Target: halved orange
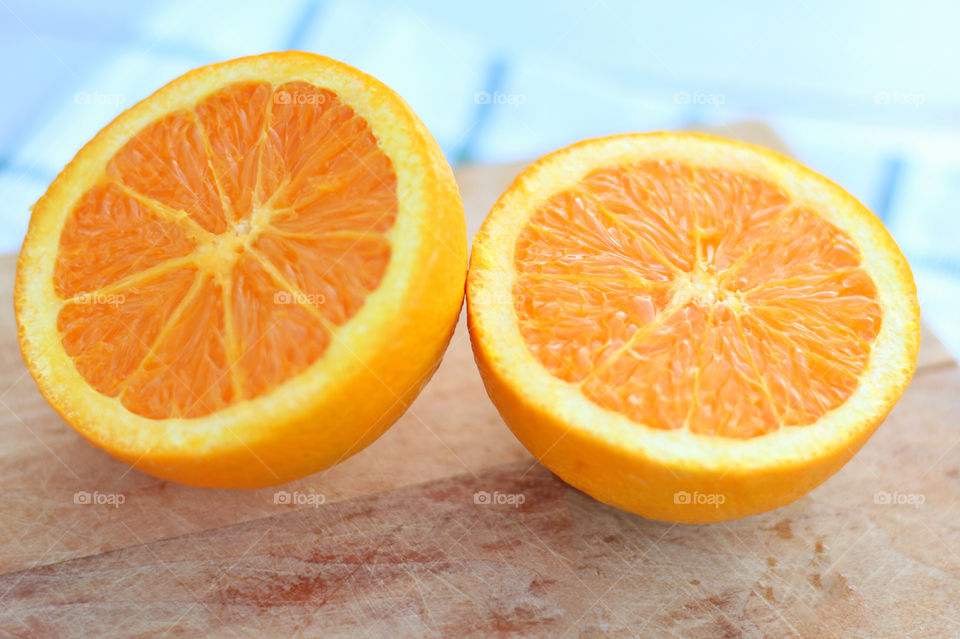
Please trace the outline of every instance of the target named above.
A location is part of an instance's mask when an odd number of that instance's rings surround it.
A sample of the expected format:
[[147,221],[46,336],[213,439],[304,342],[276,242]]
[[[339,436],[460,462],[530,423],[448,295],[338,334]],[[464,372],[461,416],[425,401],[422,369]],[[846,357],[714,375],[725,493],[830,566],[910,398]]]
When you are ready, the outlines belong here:
[[18,265],[16,307],[21,349],[47,401],[78,431],[111,454],[153,475],[193,485],[255,488],[284,482],[332,465],[372,442],[404,411],[437,366],[460,313],[466,270],[466,237],[463,210],[453,176],[435,141],[407,104],[379,81],[337,61],[308,53],[282,52],[240,59],[191,71],[120,115],[79,152],[35,206]]
[[509,427],[536,458],[570,484],[609,504],[655,519],[679,522],[727,520],[765,511],[797,499],[837,471],[868,439],[903,392],[914,371],[919,343],[919,310],[909,265],[878,219],[838,186],[787,158],[751,145],[695,134],[659,133],[617,136],[582,142],[544,157],[527,169],[499,199],[474,241],[468,280],[468,315],[473,348],[488,391]]

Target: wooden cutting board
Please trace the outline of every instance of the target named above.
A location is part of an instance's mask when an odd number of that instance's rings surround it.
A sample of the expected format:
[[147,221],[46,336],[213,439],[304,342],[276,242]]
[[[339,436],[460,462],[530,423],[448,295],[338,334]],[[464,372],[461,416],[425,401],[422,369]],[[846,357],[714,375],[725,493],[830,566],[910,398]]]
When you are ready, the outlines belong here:
[[[701,526],[674,525],[646,520],[606,506],[567,486],[535,462],[504,425],[482,389],[462,321],[438,373],[404,417],[375,444],[337,467],[278,489],[236,491],[190,488],[146,476],[92,448],[46,405],[20,359],[12,310],[13,255],[0,260],[0,636],[197,636],[550,637],[958,637],[960,623],[960,369],[934,336],[925,331],[916,378],[883,426],[859,454],[826,484],[788,507],[735,522]],[[468,167],[458,171],[471,234],[521,166]],[[721,133],[781,148],[765,127],[740,124]],[[475,504],[478,491],[522,496],[522,504]]]

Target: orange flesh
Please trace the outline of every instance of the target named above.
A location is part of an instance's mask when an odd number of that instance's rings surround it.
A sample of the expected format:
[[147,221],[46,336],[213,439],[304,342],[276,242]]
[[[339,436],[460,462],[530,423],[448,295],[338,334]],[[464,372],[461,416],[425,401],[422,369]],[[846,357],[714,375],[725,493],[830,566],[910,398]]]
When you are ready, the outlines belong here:
[[691,167],[671,162],[645,162],[593,171],[573,189],[556,194],[538,207],[516,243],[514,301],[522,335],[531,352],[554,376],[574,384],[592,401],[651,427],[746,439],[787,426],[809,425],[846,400],[855,389],[882,321],[876,286],[860,265],[859,250],[847,236],[813,212],[798,206],[772,184],[758,178],[724,170]]
[[173,112],[140,131],[111,160],[99,182],[80,198],[67,220],[61,237],[53,284],[64,303],[57,322],[64,347],[87,382],[103,394],[117,398],[130,411],[149,418],[200,417],[263,394],[302,371],[324,354],[337,328],[353,317],[382,279],[392,251],[387,234],[397,216],[396,178],[388,157],[380,151],[367,123],[329,91],[307,84],[236,83],[215,92],[190,109]]

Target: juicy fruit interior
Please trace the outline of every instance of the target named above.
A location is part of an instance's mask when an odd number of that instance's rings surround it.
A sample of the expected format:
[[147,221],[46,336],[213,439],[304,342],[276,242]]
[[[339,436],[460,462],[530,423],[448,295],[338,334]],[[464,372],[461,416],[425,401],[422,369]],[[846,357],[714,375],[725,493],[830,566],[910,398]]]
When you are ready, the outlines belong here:
[[876,286],[861,265],[858,248],[845,234],[812,211],[796,203],[774,185],[756,177],[725,170],[693,167],[676,162],[644,162],[594,171],[572,189],[558,193],[540,205],[516,241],[514,301],[522,336],[533,355],[554,375],[577,386],[591,401],[651,427],[746,439],[787,426],[809,425],[846,400],[855,389],[882,321]]
[[276,86],[257,82],[232,84],[207,96],[191,109],[172,112],[144,128],[111,159],[96,185],[81,197],[69,215],[61,237],[54,278],[55,290],[64,303],[57,319],[63,345],[85,379],[101,393],[116,398],[130,411],[150,418],[199,417],[262,394],[300,372],[324,353],[338,328],[358,312],[368,294],[380,284],[392,252],[388,236],[397,215],[396,179],[390,160],[380,149],[367,123],[329,91],[299,82]]

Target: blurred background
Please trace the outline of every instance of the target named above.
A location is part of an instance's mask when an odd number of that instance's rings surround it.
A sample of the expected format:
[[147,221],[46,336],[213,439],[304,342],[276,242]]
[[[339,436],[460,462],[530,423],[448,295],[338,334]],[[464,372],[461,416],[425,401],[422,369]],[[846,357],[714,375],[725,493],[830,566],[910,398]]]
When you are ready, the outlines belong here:
[[524,161],[574,141],[603,134],[760,121],[774,129],[798,159],[844,186],[883,219],[912,263],[925,319],[960,357],[960,17],[960,4],[813,0],[787,4],[762,2],[702,3],[605,0],[457,3],[421,0],[384,1],[236,0],[230,2],[97,0],[84,2],[0,0],[0,80],[6,89],[0,102],[0,252],[17,251],[29,220],[29,207],[79,148],[118,113],[185,71],[208,63],[271,50],[304,49],[337,58],[373,74],[399,92],[426,122],[453,164]]

